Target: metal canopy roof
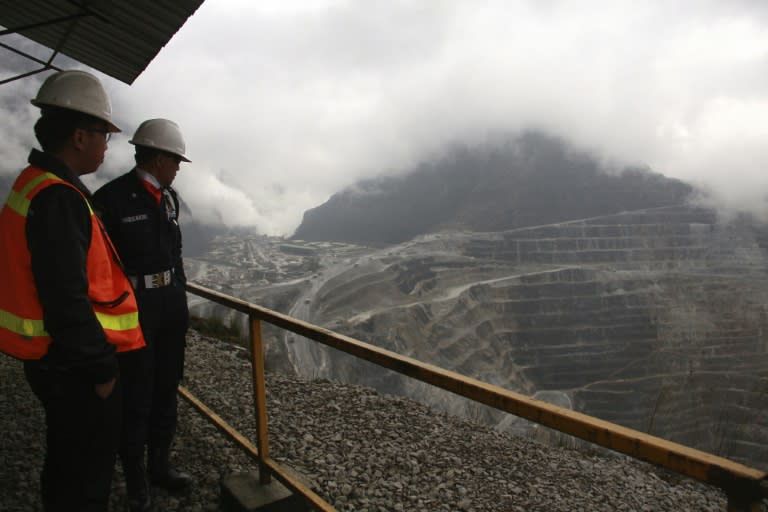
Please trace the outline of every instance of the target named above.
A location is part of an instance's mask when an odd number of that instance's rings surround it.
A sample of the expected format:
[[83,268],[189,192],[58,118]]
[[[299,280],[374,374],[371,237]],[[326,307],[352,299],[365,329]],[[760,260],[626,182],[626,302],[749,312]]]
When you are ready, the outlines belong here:
[[0,46],[41,64],[42,68],[0,82],[2,83],[50,69],[58,69],[53,63],[54,58],[60,53],[130,85],[138,77],[162,48],[205,0],[0,0],[0,23],[6,30],[0,30],[0,36],[12,33],[17,33],[54,50],[47,62],[37,58],[7,44],[0,39]]

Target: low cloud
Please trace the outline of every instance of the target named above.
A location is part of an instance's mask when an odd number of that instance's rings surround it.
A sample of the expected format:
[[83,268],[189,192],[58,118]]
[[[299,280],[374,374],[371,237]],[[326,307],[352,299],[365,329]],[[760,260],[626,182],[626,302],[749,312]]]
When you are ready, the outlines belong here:
[[[610,2],[469,1],[368,3],[351,1],[206,2],[130,88],[104,76],[118,120],[131,132],[144,118],[165,117],[177,120],[185,134],[191,163],[180,173],[176,184],[196,217],[211,221],[254,226],[264,233],[291,234],[305,211],[361,178],[403,172],[454,143],[470,144],[526,129],[544,130],[593,152],[613,165],[638,165],[706,187],[719,204],[765,211],[768,109],[768,6],[755,1]],[[6,110],[13,97],[30,97],[37,85],[29,79],[24,86],[0,86],[0,106],[15,122],[4,124],[1,148],[6,172],[19,170],[29,146],[32,120],[27,110]],[[104,177],[132,164],[127,136],[112,142]]]

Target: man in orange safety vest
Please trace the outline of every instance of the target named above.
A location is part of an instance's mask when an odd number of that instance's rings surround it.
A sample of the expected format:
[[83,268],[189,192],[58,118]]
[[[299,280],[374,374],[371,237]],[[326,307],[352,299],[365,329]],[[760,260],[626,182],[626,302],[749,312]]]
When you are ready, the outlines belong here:
[[46,413],[46,454],[41,476],[42,501],[45,512],[70,511],[106,512],[121,424],[121,391],[116,353],[138,349],[145,345],[139,322],[135,295],[112,244],[91,207],[90,193],[79,177],[96,171],[103,161],[110,134],[121,131],[112,123],[110,101],[98,78],[83,71],[57,71],[43,83],[32,103],[42,110],[33,130],[43,151],[32,149],[28,165],[17,178],[0,213],[0,351],[23,361],[26,378]]

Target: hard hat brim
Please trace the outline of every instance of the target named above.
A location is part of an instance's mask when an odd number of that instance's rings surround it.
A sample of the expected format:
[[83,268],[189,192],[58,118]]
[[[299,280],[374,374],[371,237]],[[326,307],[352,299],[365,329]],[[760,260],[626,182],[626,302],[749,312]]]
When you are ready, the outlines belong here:
[[78,112],[82,114],[85,114],[101,121],[107,123],[108,128],[109,132],[114,133],[121,133],[122,130],[109,120],[103,117],[95,115],[92,113],[81,109],[73,108],[69,108],[62,106],[54,104],[50,104],[46,102],[41,102],[35,99],[33,99],[29,102],[34,106],[42,109],[46,107],[51,107],[64,110],[68,110],[74,112]]

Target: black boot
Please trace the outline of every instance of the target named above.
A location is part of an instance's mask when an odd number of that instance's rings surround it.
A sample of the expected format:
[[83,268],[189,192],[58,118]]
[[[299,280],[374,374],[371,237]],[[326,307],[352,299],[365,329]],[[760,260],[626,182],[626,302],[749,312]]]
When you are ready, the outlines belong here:
[[126,488],[128,507],[129,512],[149,512],[151,509],[151,500],[144,462],[143,457],[131,457],[121,458],[126,484]]
[[171,493],[183,493],[189,491],[192,485],[192,478],[187,474],[179,471],[170,465],[169,458],[170,448],[149,448],[149,473],[150,481],[153,486],[161,487]]

